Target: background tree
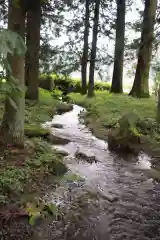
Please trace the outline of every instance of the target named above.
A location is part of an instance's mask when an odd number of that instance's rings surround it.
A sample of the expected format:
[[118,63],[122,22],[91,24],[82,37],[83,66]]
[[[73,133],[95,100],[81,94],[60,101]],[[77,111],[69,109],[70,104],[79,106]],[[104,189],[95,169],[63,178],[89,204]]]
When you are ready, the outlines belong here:
[[34,100],[38,100],[38,96],[39,90],[38,91],[39,83],[39,61],[40,41],[40,25],[41,9],[41,5],[40,0],[38,0],[37,2],[36,0],[36,4],[33,9],[27,12],[27,23],[26,29],[27,31],[26,36],[27,52],[26,57],[25,78],[25,82],[27,83],[27,87],[26,98]]
[[88,45],[89,29],[90,24],[89,21],[90,8],[89,10],[90,2],[90,0],[85,0],[85,16],[84,33],[84,39],[83,50],[81,62],[81,71],[82,87],[82,94],[86,94],[87,90],[87,70],[88,54]]
[[123,64],[124,50],[124,46],[125,28],[125,0],[117,0],[117,10],[116,29],[116,35],[115,48],[114,61],[113,74],[112,79],[111,92],[118,93],[122,93],[123,91],[122,83],[123,73]]
[[154,29],[155,19],[157,4],[157,0],[146,0],[145,2],[145,6],[143,19],[143,23],[141,35],[141,41],[139,50],[138,55],[138,60],[135,77],[134,82],[130,95],[137,97],[149,97],[149,82],[148,84],[150,66],[152,50],[152,46],[154,34]]
[[[24,140],[24,109],[25,105],[24,90],[24,56],[18,49],[14,49],[13,55],[9,54],[8,59],[11,69],[11,71],[8,71],[8,79],[13,85],[17,85],[21,90],[21,94],[14,91],[11,92],[6,96],[4,113],[1,126],[0,133],[3,143],[12,144],[23,146]],[[18,7],[14,6],[14,1],[9,0],[8,4],[9,8],[8,13],[8,29],[13,31],[18,34],[24,39],[25,29],[25,14],[20,6]]]
[[96,55],[97,41],[98,29],[99,17],[100,1],[101,0],[95,0],[94,19],[93,17],[93,31],[92,35],[93,39],[92,40],[92,44],[90,60],[89,78],[88,91],[88,97],[93,97],[94,95],[94,77],[95,65]]

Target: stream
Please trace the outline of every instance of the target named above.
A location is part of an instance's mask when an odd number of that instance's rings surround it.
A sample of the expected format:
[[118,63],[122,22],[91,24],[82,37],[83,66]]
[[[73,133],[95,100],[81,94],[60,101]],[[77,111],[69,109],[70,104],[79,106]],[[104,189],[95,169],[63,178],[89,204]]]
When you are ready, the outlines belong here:
[[[160,240],[160,184],[152,179],[147,177],[145,173],[151,166],[149,157],[142,152],[138,157],[130,155],[119,156],[109,151],[107,143],[102,140],[96,138],[89,130],[79,119],[80,112],[86,110],[74,104],[73,110],[64,114],[55,116],[52,121],[45,123],[45,127],[50,127],[54,134],[63,138],[71,140],[68,144],[53,146],[54,148],[68,152],[68,156],[63,158],[69,170],[67,175],[76,174],[80,177],[76,179],[63,181],[55,191],[49,191],[43,198],[48,202],[54,203],[60,208],[65,210],[65,216],[61,219],[53,220],[45,226],[39,227],[39,239],[74,240],[116,240],[127,239],[142,240],[149,239]],[[90,163],[84,160],[82,155],[81,159],[77,159],[75,156],[76,153],[82,153],[92,158],[94,156],[97,161]],[[62,124],[64,128],[52,128],[53,123]]]

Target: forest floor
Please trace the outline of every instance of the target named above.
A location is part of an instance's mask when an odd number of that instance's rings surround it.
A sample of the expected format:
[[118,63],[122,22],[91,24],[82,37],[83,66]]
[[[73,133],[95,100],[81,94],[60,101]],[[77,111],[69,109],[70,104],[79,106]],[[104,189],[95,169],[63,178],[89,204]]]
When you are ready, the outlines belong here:
[[154,98],[146,99],[137,99],[130,97],[125,94],[121,95],[116,95],[106,92],[96,92],[96,97],[89,99],[85,96],[78,94],[70,94],[71,99],[77,104],[86,108],[88,112],[84,116],[85,123],[97,137],[107,141],[108,139],[108,131],[114,128],[119,119],[126,114],[135,112],[140,119],[140,125],[138,126],[138,130],[141,135],[141,150],[143,150],[148,154],[155,157],[160,157],[160,124],[156,123],[155,119],[156,115],[156,102]]
[[[0,239],[16,239],[13,237],[17,237],[17,229],[21,229],[19,233],[23,240],[24,235],[22,233],[23,229],[16,226],[17,222],[19,222],[19,218],[23,218],[24,221],[20,222],[20,224],[27,220],[28,223],[29,213],[29,209],[32,210],[29,205],[37,204],[42,194],[47,191],[46,186],[54,187],[67,170],[66,166],[63,162],[63,156],[51,148],[51,146],[45,139],[48,130],[41,127],[41,123],[51,120],[56,113],[69,111],[72,105],[61,103],[54,99],[48,91],[40,89],[40,94],[38,103],[32,101],[26,100],[25,117],[25,149],[18,149],[10,145],[5,148],[0,147],[0,223],[1,227],[0,234]],[[4,101],[1,97],[0,104],[0,118],[2,118],[4,105]],[[15,223],[15,225],[11,227],[13,221],[13,217],[18,219]]]

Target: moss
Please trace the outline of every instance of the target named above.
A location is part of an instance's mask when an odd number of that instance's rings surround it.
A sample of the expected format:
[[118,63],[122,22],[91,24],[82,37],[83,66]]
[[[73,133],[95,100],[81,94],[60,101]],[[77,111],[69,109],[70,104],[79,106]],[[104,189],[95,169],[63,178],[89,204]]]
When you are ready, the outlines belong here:
[[72,104],[60,103],[57,105],[57,112],[58,114],[62,114],[66,112],[71,111],[73,109],[73,105]]
[[34,137],[38,137],[47,138],[49,134],[50,133],[48,129],[45,129],[39,126],[30,125],[26,125],[24,129],[25,135],[26,137],[30,138]]

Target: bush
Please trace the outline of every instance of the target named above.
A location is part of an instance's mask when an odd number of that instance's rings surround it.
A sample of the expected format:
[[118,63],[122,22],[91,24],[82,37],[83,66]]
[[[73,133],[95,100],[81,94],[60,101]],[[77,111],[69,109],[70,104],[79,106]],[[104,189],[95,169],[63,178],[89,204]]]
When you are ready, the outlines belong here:
[[[69,93],[73,92],[77,93],[81,93],[81,80],[79,79],[74,79],[68,76],[58,75],[53,73],[53,74],[48,75],[42,74],[40,78],[40,87],[45,88],[43,89],[51,90],[50,84],[52,85],[51,83],[54,83],[54,87],[57,89],[62,91],[63,92]],[[96,82],[95,85],[95,90],[106,91],[110,91],[110,87],[111,87],[109,83],[105,82]],[[53,85],[52,87],[53,90]],[[52,78],[52,82],[51,80]],[[88,89],[88,86],[87,87]]]
[[54,81],[51,76],[47,75],[42,75],[39,79],[39,87],[49,91],[52,91],[54,87]]

